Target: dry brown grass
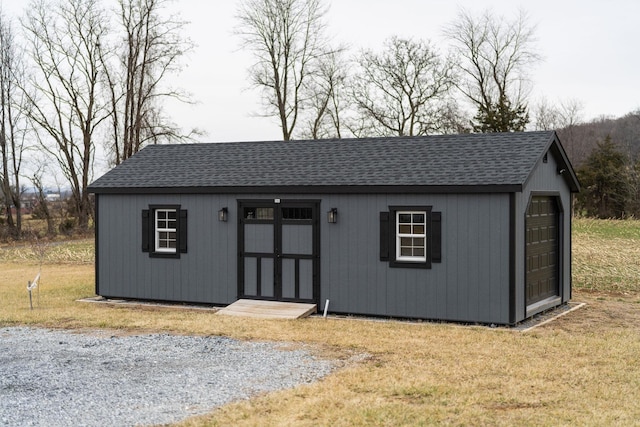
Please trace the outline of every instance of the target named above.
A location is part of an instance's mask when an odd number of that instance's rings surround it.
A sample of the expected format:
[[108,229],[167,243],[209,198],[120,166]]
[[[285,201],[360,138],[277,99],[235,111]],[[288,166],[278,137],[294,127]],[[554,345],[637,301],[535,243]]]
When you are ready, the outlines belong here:
[[94,254],[94,238],[85,238],[81,239],[68,241],[61,241],[37,240],[16,242],[0,246],[0,262],[11,262],[43,264],[55,265],[60,264],[89,264],[93,265],[95,259]]
[[640,221],[630,220],[625,221],[607,220],[581,219],[574,221],[573,258],[573,272],[574,286],[580,289],[625,293],[637,293],[640,289]]
[[284,327],[289,337],[372,354],[370,359],[342,370],[319,383],[273,394],[223,407],[208,417],[189,421],[187,425],[475,425],[634,425],[640,417],[640,372],[636,362],[640,349],[638,301],[594,301],[587,308],[576,311],[544,327],[529,333],[450,325],[387,323],[313,319],[298,323],[298,328]]
[[[224,406],[207,416],[185,421],[188,426],[215,425],[388,425],[640,425],[640,370],[637,361],[640,350],[640,296],[633,268],[626,270],[629,260],[618,254],[610,258],[620,260],[620,264],[600,265],[604,257],[594,256],[587,266],[574,265],[574,272],[588,278],[587,267],[604,278],[618,276],[606,272],[624,271],[625,293],[609,278],[600,289],[595,279],[591,288],[585,285],[575,290],[574,299],[588,302],[587,306],[526,334],[503,329],[428,323],[379,322],[356,320],[312,318],[296,321],[271,321],[219,316],[206,312],[171,309],[115,307],[74,302],[77,298],[92,295],[93,267],[87,264],[44,264],[39,300],[34,311],[29,310],[26,283],[38,268],[37,264],[0,262],[0,325],[25,324],[71,328],[111,328],[125,332],[154,331],[210,335],[224,335],[237,338],[311,344],[321,355],[343,359],[344,366],[320,382],[265,395]],[[625,233],[597,232],[587,230],[578,223],[574,243],[575,259],[582,263],[595,248],[620,252],[639,249],[640,240]],[[615,239],[623,239],[624,247],[610,246]],[[624,225],[640,231],[639,222]]]

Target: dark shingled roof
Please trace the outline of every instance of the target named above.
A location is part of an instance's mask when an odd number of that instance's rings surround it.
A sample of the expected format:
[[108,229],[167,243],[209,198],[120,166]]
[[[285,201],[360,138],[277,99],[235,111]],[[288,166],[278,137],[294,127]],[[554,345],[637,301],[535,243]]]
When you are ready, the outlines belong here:
[[527,180],[537,163],[550,148],[560,163],[570,172],[568,183],[574,192],[578,189],[577,180],[554,131],[536,132],[426,136],[304,141],[289,141],[155,145],[148,146],[91,184],[89,190],[96,193],[223,192],[276,191],[285,192],[330,192],[341,186],[340,191],[392,191],[401,187],[408,191],[519,191]]

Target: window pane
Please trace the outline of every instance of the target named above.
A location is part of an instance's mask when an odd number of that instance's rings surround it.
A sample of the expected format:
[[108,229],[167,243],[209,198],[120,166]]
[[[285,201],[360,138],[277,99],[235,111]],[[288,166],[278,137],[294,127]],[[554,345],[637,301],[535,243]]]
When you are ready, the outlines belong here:
[[177,248],[177,236],[178,214],[178,209],[155,209],[155,247],[158,252],[171,253],[175,253]]
[[397,224],[396,245],[396,255],[400,261],[407,261],[424,262],[426,254],[426,237],[427,232],[426,221],[427,216],[425,211],[406,211],[402,212],[398,211],[396,213]]
[[155,211],[156,219],[156,229],[177,229],[177,210],[173,209],[159,209]]
[[274,209],[266,207],[261,208],[259,207],[245,207],[244,210],[243,216],[245,219],[268,220],[273,220],[274,216]]
[[272,220],[274,217],[274,209],[272,208],[256,208],[256,219]]
[[170,233],[166,232],[159,232],[158,235],[158,247],[161,248],[169,248],[169,238],[168,238]]
[[295,208],[282,208],[282,218],[288,220],[308,220],[312,219],[312,208],[301,208],[303,207]]

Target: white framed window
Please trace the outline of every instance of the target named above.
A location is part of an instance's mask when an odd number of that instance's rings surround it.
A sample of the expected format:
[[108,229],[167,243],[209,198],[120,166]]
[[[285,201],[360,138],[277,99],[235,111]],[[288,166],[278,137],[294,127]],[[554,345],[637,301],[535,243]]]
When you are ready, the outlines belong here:
[[142,252],[148,253],[150,257],[163,258],[180,258],[181,254],[187,253],[187,210],[183,210],[180,205],[149,205],[150,208],[141,210],[141,246]]
[[155,211],[155,252],[166,253],[177,253],[177,236],[178,230],[177,209],[156,209]]
[[380,212],[380,238],[379,255],[380,261],[387,261],[392,268],[417,268],[432,269],[432,263],[442,263],[442,212],[434,212],[430,205],[403,205],[401,206],[389,206],[389,212]]
[[425,262],[427,255],[426,247],[427,237],[427,211],[396,211],[396,260],[404,262]]

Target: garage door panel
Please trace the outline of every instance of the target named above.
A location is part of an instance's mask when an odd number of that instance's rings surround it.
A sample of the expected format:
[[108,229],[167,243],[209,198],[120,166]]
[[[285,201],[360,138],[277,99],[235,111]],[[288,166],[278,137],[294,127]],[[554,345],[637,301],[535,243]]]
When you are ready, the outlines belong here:
[[558,228],[559,214],[556,201],[553,197],[536,196],[532,198],[526,214],[526,264],[526,303],[529,305],[559,294],[558,279],[558,263],[559,249]]

